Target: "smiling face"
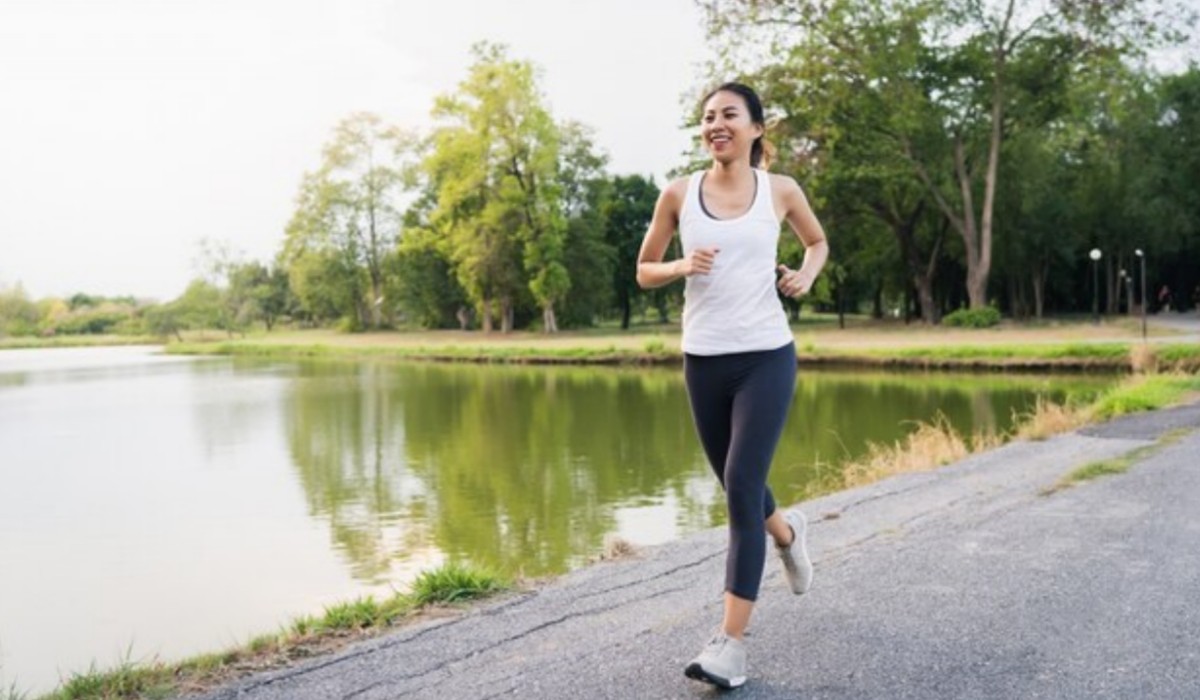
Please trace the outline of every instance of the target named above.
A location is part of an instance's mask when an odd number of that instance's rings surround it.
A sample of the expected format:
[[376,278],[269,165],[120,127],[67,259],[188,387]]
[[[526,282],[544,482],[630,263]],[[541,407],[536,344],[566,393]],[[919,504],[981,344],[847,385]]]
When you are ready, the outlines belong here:
[[725,164],[741,159],[749,160],[752,147],[755,140],[763,135],[764,127],[752,119],[746,100],[739,94],[725,90],[718,90],[704,104],[701,120],[701,136],[704,144],[715,161]]

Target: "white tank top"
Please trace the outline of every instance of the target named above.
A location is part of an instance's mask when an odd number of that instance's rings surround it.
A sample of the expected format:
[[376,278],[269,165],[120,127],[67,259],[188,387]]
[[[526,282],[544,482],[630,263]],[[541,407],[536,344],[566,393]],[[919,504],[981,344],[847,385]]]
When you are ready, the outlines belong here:
[[686,278],[682,346],[683,352],[696,355],[714,355],[777,349],[794,340],[776,290],[776,260],[780,226],[774,210],[769,175],[766,171],[754,169],[757,180],[754,201],[747,212],[732,219],[715,219],[703,210],[700,197],[701,171],[691,176],[680,216],[679,230],[684,254],[701,247],[720,248],[708,275],[693,275]]

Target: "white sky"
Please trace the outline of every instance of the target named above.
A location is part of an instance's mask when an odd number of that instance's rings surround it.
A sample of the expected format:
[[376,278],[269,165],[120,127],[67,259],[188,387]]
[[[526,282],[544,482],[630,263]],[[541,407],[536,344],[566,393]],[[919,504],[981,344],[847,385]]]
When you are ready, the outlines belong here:
[[541,86],[557,119],[573,118],[595,128],[597,144],[609,154],[611,172],[653,175],[660,180],[690,143],[681,129],[681,97],[698,85],[700,62],[707,58],[699,14],[691,0],[145,0],[0,0],[0,287],[22,282],[31,297],[66,296],[78,291],[172,299],[194,275],[199,239],[225,240],[250,257],[266,261],[278,250],[302,173],[316,166],[320,149],[338,120],[356,110],[374,111],[402,125],[425,128],[434,96],[454,89],[469,65],[471,43],[484,39],[507,43],[512,57],[534,61],[543,70]]

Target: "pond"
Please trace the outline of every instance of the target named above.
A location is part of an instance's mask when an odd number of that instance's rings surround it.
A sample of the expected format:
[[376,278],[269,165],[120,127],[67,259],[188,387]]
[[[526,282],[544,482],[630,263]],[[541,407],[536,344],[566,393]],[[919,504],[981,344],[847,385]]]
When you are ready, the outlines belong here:
[[[378,361],[277,361],[163,356],[151,347],[0,351],[0,685],[45,692],[72,672],[112,666],[123,660],[174,659],[236,645],[331,603],[403,589],[416,573],[451,559],[490,566],[510,575],[534,576],[564,572],[601,553],[606,537],[618,536],[640,546],[660,543],[723,523],[722,496],[695,438],[679,368],[634,369],[431,364]],[[1041,396],[1091,395],[1115,380],[1111,377],[803,371],[770,481],[779,503],[790,504],[831,489],[844,459],[861,455],[869,442],[891,442],[940,415],[961,431],[1004,431]]]

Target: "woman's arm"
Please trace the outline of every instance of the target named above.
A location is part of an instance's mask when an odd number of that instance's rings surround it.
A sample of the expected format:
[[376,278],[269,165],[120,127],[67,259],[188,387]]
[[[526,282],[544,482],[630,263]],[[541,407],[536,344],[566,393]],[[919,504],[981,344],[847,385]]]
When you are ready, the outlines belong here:
[[671,183],[662,191],[656,204],[651,223],[645,236],[638,257],[637,282],[642,288],[647,289],[664,286],[678,279],[694,274],[707,274],[711,269],[713,259],[717,252],[717,248],[704,248],[685,253],[684,257],[663,263],[664,255],[678,227],[680,213],[687,185],[687,179],[680,179]]
[[789,297],[797,297],[807,294],[826,263],[829,250],[824,231],[812,210],[800,186],[790,177],[778,176],[784,207],[784,218],[805,248],[805,252],[802,264],[799,270],[792,270],[784,265],[779,265],[778,269],[782,274],[778,284],[780,290]]

